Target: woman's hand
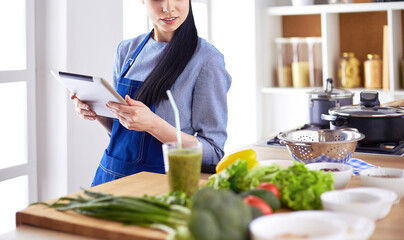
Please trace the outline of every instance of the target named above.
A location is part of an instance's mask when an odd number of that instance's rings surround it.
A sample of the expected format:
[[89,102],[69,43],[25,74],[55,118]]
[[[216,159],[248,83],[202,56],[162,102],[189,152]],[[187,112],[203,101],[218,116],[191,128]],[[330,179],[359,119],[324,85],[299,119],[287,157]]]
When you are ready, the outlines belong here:
[[96,120],[97,116],[95,112],[90,108],[90,106],[82,102],[76,95],[72,93],[70,96],[71,101],[72,100],[75,107],[75,112],[76,110],[77,115],[84,119],[89,120]]
[[158,116],[151,111],[151,109],[141,102],[132,99],[126,94],[125,99],[128,105],[111,102],[108,103],[107,106],[110,110],[117,118],[124,127],[130,130],[143,131],[149,132],[153,122]]
[[[147,132],[150,134],[162,143],[176,141],[177,137],[176,128],[171,125],[166,121],[151,111],[151,109],[141,102],[132,99],[126,94],[125,99],[128,105],[110,102],[106,105],[117,118],[124,127],[130,130],[143,131]],[[183,142],[195,141],[199,141],[195,136],[187,134],[182,132],[181,135]]]

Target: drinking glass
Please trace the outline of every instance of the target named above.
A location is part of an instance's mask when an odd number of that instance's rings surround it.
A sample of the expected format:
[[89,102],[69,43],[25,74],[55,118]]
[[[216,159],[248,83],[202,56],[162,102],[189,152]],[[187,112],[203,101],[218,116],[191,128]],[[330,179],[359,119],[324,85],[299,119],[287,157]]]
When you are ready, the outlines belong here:
[[180,144],[183,146],[179,147],[177,142],[169,142],[162,145],[163,150],[165,171],[168,175],[169,187],[170,191],[180,191],[185,192],[188,196],[192,196],[193,193],[198,189],[200,176],[202,156],[202,144],[199,142],[187,142]]

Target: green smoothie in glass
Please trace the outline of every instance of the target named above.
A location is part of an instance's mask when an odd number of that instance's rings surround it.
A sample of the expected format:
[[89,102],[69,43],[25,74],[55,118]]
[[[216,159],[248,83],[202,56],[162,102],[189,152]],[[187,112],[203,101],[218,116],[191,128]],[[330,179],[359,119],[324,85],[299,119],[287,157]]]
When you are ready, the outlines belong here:
[[192,195],[198,188],[201,168],[202,150],[202,144],[198,142],[198,143],[184,143],[181,149],[177,147],[177,143],[167,143],[163,145],[164,158],[166,171],[168,176],[169,184],[170,191],[181,191],[185,192],[188,196],[192,196]]

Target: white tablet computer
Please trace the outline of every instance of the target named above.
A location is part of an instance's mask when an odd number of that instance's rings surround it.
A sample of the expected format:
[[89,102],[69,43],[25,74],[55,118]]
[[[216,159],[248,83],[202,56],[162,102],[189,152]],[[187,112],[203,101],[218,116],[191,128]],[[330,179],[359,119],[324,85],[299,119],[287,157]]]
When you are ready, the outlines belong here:
[[98,115],[114,118],[116,118],[106,106],[109,101],[114,102],[120,103],[127,104],[125,100],[114,89],[107,81],[102,78],[98,77],[82,75],[73,73],[65,72],[60,72],[50,71],[71,93],[75,93],[78,98],[82,101],[89,105],[94,112]]

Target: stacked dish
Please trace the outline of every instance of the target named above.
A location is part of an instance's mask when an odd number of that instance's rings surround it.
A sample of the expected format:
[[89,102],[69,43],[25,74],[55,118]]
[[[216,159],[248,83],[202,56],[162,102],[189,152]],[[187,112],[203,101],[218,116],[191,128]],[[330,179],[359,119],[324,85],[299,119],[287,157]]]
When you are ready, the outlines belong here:
[[393,204],[397,198],[397,194],[389,190],[376,188],[351,188],[353,189],[339,190],[326,192],[321,195],[321,199],[324,210],[334,211],[354,214],[366,217],[373,220],[377,220],[385,217],[389,213],[391,208]]
[[396,168],[374,168],[372,169],[367,169],[360,172],[360,178],[363,186],[382,188],[390,190],[396,193],[398,196],[397,202],[399,202],[400,198],[404,196],[404,170]]
[[260,217],[252,221],[250,225],[251,238],[254,240],[285,239],[321,239],[328,240],[335,239],[360,240],[369,239],[375,228],[375,223],[369,219],[359,216],[349,214],[324,211],[297,211],[299,212],[283,213]]

